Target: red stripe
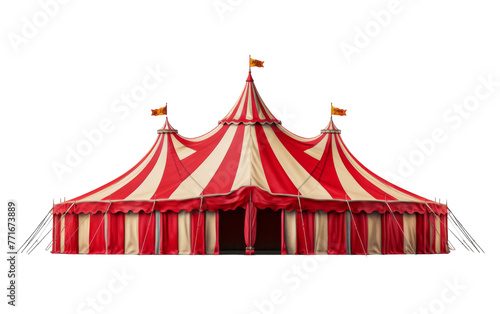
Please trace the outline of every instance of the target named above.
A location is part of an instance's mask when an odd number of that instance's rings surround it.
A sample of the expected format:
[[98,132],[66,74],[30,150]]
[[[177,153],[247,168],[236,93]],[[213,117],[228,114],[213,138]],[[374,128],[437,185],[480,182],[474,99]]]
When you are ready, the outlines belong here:
[[281,212],[281,253],[282,255],[286,255],[287,253],[285,237],[285,210],[282,209]]
[[429,219],[429,213],[420,214],[416,214],[416,223],[417,245],[417,254],[427,254],[431,253],[430,248],[431,245]]
[[164,134],[161,134],[162,140],[160,143],[158,148],[152,158],[143,170],[137,175],[128,183],[108,196],[104,197],[103,200],[108,199],[117,200],[125,198],[135,191],[144,181],[150,174],[152,170],[158,161],[160,155],[162,151],[165,140]]
[[351,255],[367,255],[367,244],[368,234],[367,219],[367,215],[364,211],[359,213],[351,213]]
[[250,92],[251,92],[252,110],[252,117],[251,121],[261,121],[261,120],[258,113],[257,107],[258,103],[257,103],[255,98],[254,95],[254,89],[252,88]]
[[191,214],[191,253],[197,255],[202,254],[200,255],[205,255],[205,212],[193,211]]
[[60,221],[61,217],[61,214],[53,214],[53,238],[52,253],[60,253],[60,244],[61,242],[60,237],[61,225]]
[[[233,120],[245,122],[249,120],[246,119],[246,115],[248,104],[248,97],[249,89],[248,87],[246,93],[244,93],[244,101],[243,108],[239,117],[237,117]],[[248,86],[250,86],[250,83],[247,83]],[[240,105],[241,107],[241,104]]]
[[340,135],[337,135],[337,140],[340,141],[346,150],[356,163],[376,179],[387,185],[392,187],[398,190],[399,191],[409,195],[420,200],[425,201],[431,201],[412,193],[393,184],[389,182],[378,176],[374,173],[368,169],[355,158],[353,154],[349,151],[347,147],[343,141]]
[[155,212],[151,210],[151,213],[146,213],[141,211],[138,218],[139,238],[139,255],[155,255],[155,231],[156,221]]
[[264,120],[272,120],[272,117],[269,116],[266,111],[264,107],[266,107],[265,106],[262,100],[258,94],[259,93],[255,90],[254,89],[254,93],[257,97],[256,98],[256,104],[261,107],[260,108],[264,116]]
[[227,131],[230,126],[226,125],[221,128],[221,130],[206,140],[199,142],[202,146],[194,153],[182,160],[180,160],[171,140],[171,136],[175,136],[176,139],[181,140],[177,135],[169,134],[168,141],[168,152],[166,164],[160,183],[155,193],[157,199],[167,199],[179,186],[186,179],[201,165],[217,146]]
[[[324,139],[324,137],[328,135],[326,134],[322,134],[318,137],[314,138],[308,138],[302,137],[286,129],[285,127],[276,125],[271,125],[271,127],[274,127],[282,133],[284,134],[284,135],[288,140],[289,141],[294,143],[294,145],[298,145],[299,146],[301,150],[307,150],[317,145],[320,141]],[[291,136],[287,134],[287,132],[291,134],[296,137],[303,139],[301,140],[297,140]]]
[[430,214],[429,212],[428,219],[429,217],[430,233],[430,252],[431,254],[435,254],[436,252],[435,248],[436,246],[436,238],[437,234],[436,225],[436,217],[434,214]]
[[124,254],[125,224],[125,213],[118,213],[112,214],[108,213],[107,216],[108,228],[107,232],[108,244],[108,254]]
[[68,201],[69,202],[80,200],[98,192],[120,181],[130,174],[132,172],[143,163],[146,158],[147,158],[154,148],[162,135],[158,135],[158,136],[154,144],[145,156],[132,168],[124,174],[123,175],[108,183],[85,194]]
[[[247,103],[247,95],[249,87],[249,83],[248,82],[245,86],[244,90],[238,101],[238,105],[234,110],[234,111],[228,120],[226,121],[241,120],[243,115],[246,114],[246,111],[245,111]],[[243,108],[239,116],[237,118],[236,115],[239,110],[240,106],[243,106]],[[245,99],[243,103],[243,98]]]
[[78,214],[71,213],[67,213],[64,217],[64,227],[63,225],[64,231],[64,247],[63,254],[79,254],[79,243],[78,239],[79,239],[78,231],[79,223]]
[[210,181],[204,189],[204,194],[217,194],[230,192],[238,169],[242,148],[245,129],[245,125],[241,124],[237,126],[237,128],[231,144],[223,160]]
[[96,213],[94,214],[90,214],[89,228],[89,254],[104,254],[106,250],[105,237],[105,230],[104,213]]
[[256,135],[263,169],[270,189],[272,193],[292,194],[297,195],[297,189],[284,170],[282,166],[276,157],[269,143],[262,126],[257,124],[255,126]]
[[[220,121],[222,122],[278,122],[278,120],[263,108],[267,108],[261,98],[253,82],[247,82],[244,89],[237,102],[235,108],[234,106],[228,117]],[[249,119],[246,118],[246,112],[249,105],[252,106],[252,117]],[[262,112],[265,118],[263,119],[260,118],[258,112],[258,107],[256,106],[260,106]],[[239,110],[241,106],[241,113],[238,117],[236,114]],[[251,99],[251,103],[248,102],[249,92]]]
[[278,122],[278,120],[272,114],[268,109],[269,113],[269,115],[264,108],[268,108],[267,107],[263,101],[257,89],[255,87],[255,92],[257,96],[257,98],[261,106],[263,112],[266,118],[265,117],[265,121],[272,122]]
[[[310,144],[320,142],[316,140],[308,144],[303,143],[294,139],[283,133],[277,126],[273,125],[271,127],[274,132],[280,141],[287,150],[302,167],[309,173],[313,172],[316,166],[321,162],[303,151],[315,146],[315,144]],[[322,136],[320,139],[324,138]]]
[[197,169],[213,151],[219,143],[224,136],[228,129],[230,125],[224,125],[217,133],[210,137],[202,141],[196,142],[191,142],[187,140],[183,139],[177,135],[174,135],[176,139],[184,145],[195,150],[196,152],[183,159],[181,162],[188,172],[191,173]]
[[339,179],[334,165],[332,153],[332,138],[329,133],[327,143],[325,147],[325,151],[322,155],[322,157],[318,165],[312,173],[312,177],[316,179],[322,186],[331,196],[334,199],[350,200],[349,196],[344,189]]
[[348,171],[351,175],[362,188],[372,196],[377,199],[382,200],[397,200],[397,199],[383,191],[372,183],[355,169],[353,165],[349,161],[342,150],[337,138],[338,135],[336,135],[335,140],[336,147],[339,154],[344,165]]
[[394,215],[390,212],[386,212],[388,213],[382,214],[382,225],[381,223],[382,231],[382,254],[404,254],[404,237],[403,233],[400,228],[403,228],[403,214],[397,213],[395,211]]
[[160,250],[160,254],[178,254],[178,214],[172,211],[169,211],[165,213],[161,213],[161,221]]
[[166,163],[159,186],[156,190],[154,198],[155,197],[158,199],[167,199],[178,187],[185,179],[189,177],[189,174],[184,167],[177,154],[175,150],[171,138],[172,134],[169,134],[168,145],[169,154],[168,154]]
[[315,214],[314,212],[306,211],[301,212],[297,210],[296,217],[297,246],[297,250],[296,254],[313,255],[315,254],[314,249],[314,244]]
[[328,254],[346,254],[346,231],[345,212],[339,213],[331,210],[328,214]]
[[244,89],[239,98],[237,102],[237,106],[235,106],[229,118],[222,120],[225,121],[232,121],[235,117],[236,112],[237,114],[238,109],[241,105],[241,102],[242,98],[247,90],[250,84],[246,83]]

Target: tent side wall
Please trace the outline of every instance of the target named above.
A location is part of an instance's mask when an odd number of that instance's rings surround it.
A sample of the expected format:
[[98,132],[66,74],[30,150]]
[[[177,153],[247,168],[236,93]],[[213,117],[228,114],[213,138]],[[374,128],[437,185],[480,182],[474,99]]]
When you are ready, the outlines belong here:
[[[245,211],[245,219],[239,231],[246,247],[241,243],[240,254],[251,248],[252,254],[267,252],[298,255],[328,254],[332,255],[421,254],[449,254],[448,239],[447,215],[431,213],[368,213],[332,212],[288,211],[280,210],[274,215],[265,214],[264,209],[249,210],[238,208]],[[178,212],[169,211],[162,213],[155,211],[148,213],[143,212],[80,214],[70,213],[53,215],[53,246],[52,253],[73,254],[127,254],[154,255],[221,254],[220,243],[225,242],[226,238],[219,240],[221,211],[206,211]],[[270,230],[265,228],[279,228],[281,245],[277,248],[275,230]],[[266,234],[273,234],[272,249],[265,241]],[[254,217],[247,215],[254,211]],[[222,230],[225,238],[227,233]]]

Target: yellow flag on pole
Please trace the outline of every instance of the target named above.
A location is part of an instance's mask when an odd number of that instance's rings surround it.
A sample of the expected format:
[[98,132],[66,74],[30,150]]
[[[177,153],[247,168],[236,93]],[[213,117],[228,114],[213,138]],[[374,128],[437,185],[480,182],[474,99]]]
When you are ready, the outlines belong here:
[[346,109],[341,109],[334,107],[331,103],[331,115],[335,115],[346,116]]
[[255,59],[250,58],[250,67],[264,67],[264,61],[262,61]]
[[151,115],[154,116],[163,115],[167,115],[167,105],[165,105],[165,106],[158,109],[151,109],[152,113]]

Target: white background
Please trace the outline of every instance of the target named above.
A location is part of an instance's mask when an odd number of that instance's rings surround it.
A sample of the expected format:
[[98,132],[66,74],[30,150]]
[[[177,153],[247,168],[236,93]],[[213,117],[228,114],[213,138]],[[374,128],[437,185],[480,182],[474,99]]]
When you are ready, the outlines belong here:
[[[113,179],[132,167],[151,147],[164,118],[150,116],[150,109],[161,107],[168,100],[169,119],[183,136],[198,136],[212,129],[234,104],[246,81],[249,54],[265,62],[265,67],[252,70],[256,85],[268,107],[290,131],[308,137],[316,135],[328,123],[330,102],[347,110],[347,117],[333,117],[348,147],[363,164],[381,176],[400,175],[399,185],[426,198],[445,200],[488,254],[470,254],[450,235],[457,250],[448,255],[423,256],[331,256],[320,262],[304,256],[88,256],[51,255],[40,246],[33,254],[19,256],[19,306],[12,310],[2,292],[2,313],[35,313],[44,310],[52,313],[185,312],[243,313],[368,313],[451,313],[495,313],[499,279],[498,228],[499,149],[498,128],[500,86],[461,117],[449,110],[473,98],[482,78],[500,81],[499,7],[495,1],[401,1],[382,27],[371,13],[388,9],[389,1],[149,1],[67,1],[44,22],[40,3],[30,1],[4,2],[0,6],[1,35],[0,82],[1,173],[0,183],[2,214],[0,220],[1,250],[5,252],[7,199],[17,200],[19,211],[19,240],[25,239],[56,200],[76,197]],[[69,150],[86,140],[82,132],[97,129],[102,118],[112,120],[113,129],[59,181],[52,164],[64,163]],[[111,105],[141,85],[149,66],[169,74],[124,118],[124,104]],[[348,60],[341,48],[342,43],[354,46],[358,28],[364,33],[367,26],[371,32],[363,47]],[[437,128],[445,132],[445,140],[427,146],[426,152],[415,142],[427,140]],[[21,32],[34,17],[41,18],[35,34],[28,38]],[[114,280],[113,270],[120,272],[124,269],[130,278],[122,288]],[[1,286],[7,285],[7,265],[2,257]],[[402,160],[414,159],[412,171],[403,169]],[[92,310],[87,301],[97,297],[100,311]],[[281,293],[278,304],[270,305],[270,294]],[[448,287],[450,281],[461,285],[455,295]],[[307,275],[301,277],[289,273],[296,267]],[[26,38],[18,46],[11,42],[15,36]],[[218,11],[214,5],[229,5],[228,11]],[[113,283],[120,291],[110,292],[108,285]]]

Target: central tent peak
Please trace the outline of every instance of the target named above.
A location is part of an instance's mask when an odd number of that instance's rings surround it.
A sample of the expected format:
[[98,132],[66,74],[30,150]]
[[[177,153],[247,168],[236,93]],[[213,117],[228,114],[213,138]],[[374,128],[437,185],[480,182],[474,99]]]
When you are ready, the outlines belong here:
[[251,72],[250,70],[246,81],[247,82],[253,82],[254,81],[252,75],[251,76]]
[[249,72],[244,89],[239,98],[229,112],[219,123],[226,124],[237,124],[241,123],[248,124],[282,124],[269,110],[260,96],[256,88],[250,70]]

